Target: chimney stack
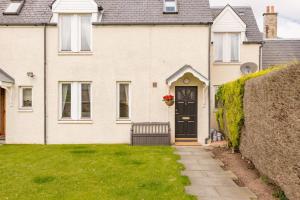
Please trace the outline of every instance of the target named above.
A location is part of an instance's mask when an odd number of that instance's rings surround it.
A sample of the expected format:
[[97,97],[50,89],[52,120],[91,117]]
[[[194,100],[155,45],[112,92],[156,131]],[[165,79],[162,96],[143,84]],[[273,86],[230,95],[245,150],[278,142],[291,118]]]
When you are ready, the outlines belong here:
[[273,6],[267,6],[266,9],[266,13],[263,14],[264,18],[264,37],[267,39],[276,39],[277,37],[277,17],[278,13],[275,12],[275,7]]

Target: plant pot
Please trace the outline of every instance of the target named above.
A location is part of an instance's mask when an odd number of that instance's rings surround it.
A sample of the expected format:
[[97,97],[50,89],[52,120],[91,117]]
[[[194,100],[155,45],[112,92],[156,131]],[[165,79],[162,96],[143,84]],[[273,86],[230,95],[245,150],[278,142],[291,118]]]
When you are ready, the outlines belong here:
[[174,100],[168,100],[170,101],[165,101],[166,105],[169,106],[173,106],[174,104]]

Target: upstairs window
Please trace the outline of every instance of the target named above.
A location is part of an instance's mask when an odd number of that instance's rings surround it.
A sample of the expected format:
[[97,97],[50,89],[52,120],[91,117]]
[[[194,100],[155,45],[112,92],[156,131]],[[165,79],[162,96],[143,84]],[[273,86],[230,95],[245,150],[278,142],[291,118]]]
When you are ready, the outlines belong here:
[[91,51],[91,32],[92,28],[91,21],[91,15],[89,14],[62,14],[64,15],[60,15],[60,47],[60,51],[65,52],[86,52]]
[[177,1],[175,0],[164,0],[164,12],[167,13],[176,13],[177,11]]
[[215,61],[218,62],[239,62],[240,60],[240,40],[241,34],[239,33],[215,33],[214,36],[214,43],[215,57]]

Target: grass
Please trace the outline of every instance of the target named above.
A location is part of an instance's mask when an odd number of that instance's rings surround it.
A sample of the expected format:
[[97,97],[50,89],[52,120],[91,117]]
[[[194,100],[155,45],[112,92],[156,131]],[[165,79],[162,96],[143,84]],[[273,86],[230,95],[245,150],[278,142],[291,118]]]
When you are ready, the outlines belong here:
[[51,146],[33,145],[2,145],[0,149],[0,200],[7,200],[91,200],[131,200],[164,199],[181,200],[196,199],[184,193],[184,186],[190,183],[188,178],[180,176],[180,172],[184,167],[176,162],[178,156],[173,154],[174,149],[170,147],[134,147],[126,145],[55,145]]

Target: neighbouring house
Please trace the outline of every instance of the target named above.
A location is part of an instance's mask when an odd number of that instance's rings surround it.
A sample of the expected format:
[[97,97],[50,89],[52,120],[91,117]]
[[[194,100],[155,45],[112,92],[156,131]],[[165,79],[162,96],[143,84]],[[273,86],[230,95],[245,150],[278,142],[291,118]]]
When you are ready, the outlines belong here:
[[[74,1],[66,0],[0,0],[0,85],[1,89],[0,102],[0,134],[7,143],[69,144],[74,143],[130,143],[130,130],[132,122],[171,122],[171,143],[181,138],[188,138],[202,144],[206,143],[209,136],[210,129],[216,127],[214,116],[214,93],[219,85],[242,76],[240,68],[244,63],[250,63],[259,70],[262,36],[257,26],[251,7],[234,7],[230,6],[211,8],[208,0],[114,0],[78,0]],[[162,97],[168,94],[175,95],[175,104],[169,107],[162,101]]]
[[262,67],[263,69],[278,65],[281,65],[300,61],[300,39],[285,39],[279,38],[277,34],[278,19],[278,14],[275,10],[274,6],[268,6],[265,13],[263,14],[264,18],[264,41],[262,51]]

